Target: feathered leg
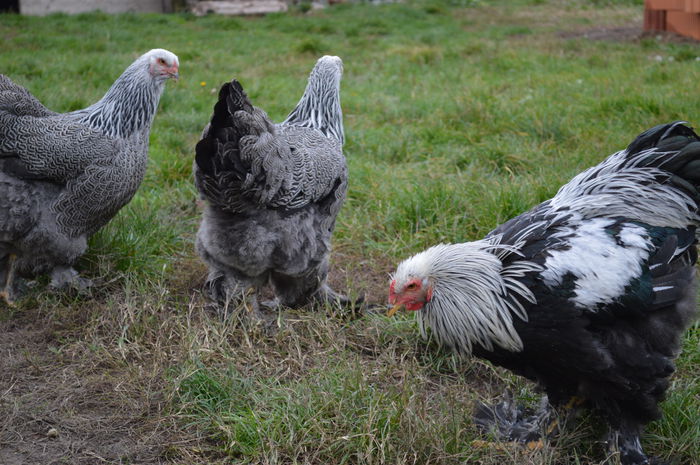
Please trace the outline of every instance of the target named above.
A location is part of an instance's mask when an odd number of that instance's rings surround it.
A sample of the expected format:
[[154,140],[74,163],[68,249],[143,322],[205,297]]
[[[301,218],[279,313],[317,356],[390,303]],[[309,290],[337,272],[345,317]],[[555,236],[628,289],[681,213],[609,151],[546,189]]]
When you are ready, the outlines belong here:
[[65,289],[66,287],[70,287],[80,292],[84,291],[93,286],[93,282],[89,279],[80,277],[78,272],[71,267],[61,266],[55,266],[51,272],[51,277],[50,286],[59,289]]
[[301,276],[290,276],[279,273],[272,273],[271,280],[279,303],[285,306],[294,308],[303,306],[312,303],[338,305],[343,308],[354,309],[362,304],[362,299],[354,301],[343,295],[332,290],[326,281],[329,265],[326,257],[321,264]]
[[[543,398],[537,410],[528,412],[522,407],[517,405],[510,397],[495,406],[489,406],[481,403],[476,407],[473,418],[476,425],[482,432],[495,434],[501,441],[512,442],[524,445],[530,449],[540,449],[543,445],[543,440],[554,435],[566,421],[575,412],[575,408],[583,403],[583,399],[573,396],[568,403],[556,409],[551,405],[547,397]],[[484,446],[489,444],[480,442],[476,445]]]
[[640,440],[641,426],[637,424],[632,424],[628,422],[623,422],[618,429],[611,429],[608,438],[608,444],[611,454],[619,454],[621,465],[648,465],[652,463],[643,451]]
[[12,306],[14,305],[13,294],[13,284],[16,266],[17,256],[14,254],[8,254],[5,271],[5,283],[3,287],[2,291],[0,291],[0,297],[2,297],[8,305]]
[[211,300],[216,303],[217,310],[223,317],[227,317],[240,307],[244,308],[246,312],[242,314],[256,322],[265,320],[260,310],[257,298],[257,290],[261,287],[265,279],[261,277],[253,278],[244,277],[239,275],[235,276],[216,269],[211,269],[204,286],[204,291]]

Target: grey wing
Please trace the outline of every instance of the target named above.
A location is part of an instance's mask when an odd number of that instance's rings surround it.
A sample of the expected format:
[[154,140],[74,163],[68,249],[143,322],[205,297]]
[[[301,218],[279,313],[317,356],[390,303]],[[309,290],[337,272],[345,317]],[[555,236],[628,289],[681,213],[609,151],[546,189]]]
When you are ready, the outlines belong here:
[[7,76],[0,74],[0,111],[5,111],[20,116],[46,117],[56,115],[56,113],[48,109],[42,104],[23,87],[16,84]]
[[[277,136],[276,144],[282,146],[282,150],[276,151],[281,155],[276,157],[266,157],[264,165],[266,183],[262,199],[268,206],[296,209],[321,200],[333,192],[344,197],[347,180],[346,162],[339,142],[324,135],[319,130],[302,127],[279,125],[276,132]],[[249,145],[251,151],[260,149],[260,141],[255,141]],[[243,154],[249,146],[242,147]],[[343,188],[338,191],[338,186]]]
[[[56,220],[62,231],[73,237],[83,234],[92,235],[109,221],[131,197],[136,189],[128,185],[129,180],[119,179],[122,174],[115,166],[95,164],[87,167],[84,174],[67,184],[65,189],[51,208],[56,212]],[[135,186],[137,187],[141,179],[136,179]],[[121,187],[115,190],[115,184]]]
[[0,110],[0,171],[22,179],[38,179],[56,182],[64,182],[77,176],[89,165],[100,159],[111,159],[121,150],[123,142],[109,137],[78,122],[70,120],[59,114],[51,117],[18,116],[9,112]]

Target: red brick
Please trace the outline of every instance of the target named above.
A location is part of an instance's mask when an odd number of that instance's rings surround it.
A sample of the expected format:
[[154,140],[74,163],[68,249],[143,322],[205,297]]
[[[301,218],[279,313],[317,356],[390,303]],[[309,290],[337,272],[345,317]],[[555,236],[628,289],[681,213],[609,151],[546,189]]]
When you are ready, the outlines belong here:
[[700,14],[677,11],[668,11],[666,17],[666,22],[667,30],[682,35],[694,38],[695,39],[700,40]]
[[676,10],[683,11],[685,8],[686,0],[645,0],[645,6],[647,9],[658,10]]
[[645,9],[644,14],[644,31],[662,31],[666,30],[666,11],[662,10],[657,10]]
[[700,13],[700,0],[685,0],[684,11],[689,12],[696,13]]

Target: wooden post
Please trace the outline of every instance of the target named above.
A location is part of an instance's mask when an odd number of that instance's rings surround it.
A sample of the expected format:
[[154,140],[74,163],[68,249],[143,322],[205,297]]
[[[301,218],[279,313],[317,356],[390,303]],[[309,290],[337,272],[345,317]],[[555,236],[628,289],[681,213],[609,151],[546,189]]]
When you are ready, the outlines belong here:
[[192,10],[195,15],[203,15],[211,13],[226,15],[257,15],[278,12],[287,11],[288,8],[287,3],[282,0],[231,0],[229,1],[219,0],[213,1],[201,1],[195,4]]

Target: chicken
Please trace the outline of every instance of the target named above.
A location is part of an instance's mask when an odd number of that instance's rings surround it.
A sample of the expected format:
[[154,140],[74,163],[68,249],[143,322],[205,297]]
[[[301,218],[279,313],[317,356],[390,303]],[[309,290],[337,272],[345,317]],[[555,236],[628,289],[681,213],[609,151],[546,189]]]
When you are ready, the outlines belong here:
[[243,303],[258,311],[257,293],[270,282],[274,290],[277,304],[294,307],[312,302],[349,301],[346,297],[335,293],[326,282],[329,264],[330,242],[336,219],[347,192],[347,167],[342,151],[344,136],[339,90],[343,67],[339,57],[325,56],[318,60],[310,75],[304,95],[283,123],[273,124],[263,110],[253,107],[238,81],[225,84],[221,89],[210,124],[205,128],[201,141],[197,144],[194,168],[196,187],[207,203],[196,239],[196,250],[209,269],[205,288],[212,299],[227,306],[233,301]]
[[481,241],[434,246],[400,263],[390,285],[391,315],[401,307],[415,312],[424,337],[428,327],[434,339],[458,352],[481,357],[536,382],[546,392],[549,403],[532,417],[524,418],[508,405],[477,410],[477,420],[481,425],[491,423],[503,438],[525,442],[535,439],[553,424],[553,408],[562,412],[579,403],[597,411],[610,426],[609,445],[620,454],[622,465],[641,465],[650,463],[639,442],[643,425],[662,416],[659,406],[669,385],[682,334],[697,314],[695,269],[700,175],[700,138],[680,121],[647,130],[625,149],[575,177],[551,199],[496,228]]
[[33,277],[46,273],[50,273],[52,286],[60,288],[69,285],[80,288],[92,285],[90,281],[79,276],[73,268],[74,263],[86,251],[88,238],[103,226],[133,197],[145,174],[150,127],[167,79],[178,77],[179,59],[168,50],[154,49],[143,55],[130,65],[98,102],[84,109],[61,114],[48,110],[25,89],[0,74],[0,287],[0,293],[9,304],[16,296],[17,284],[16,276]]

